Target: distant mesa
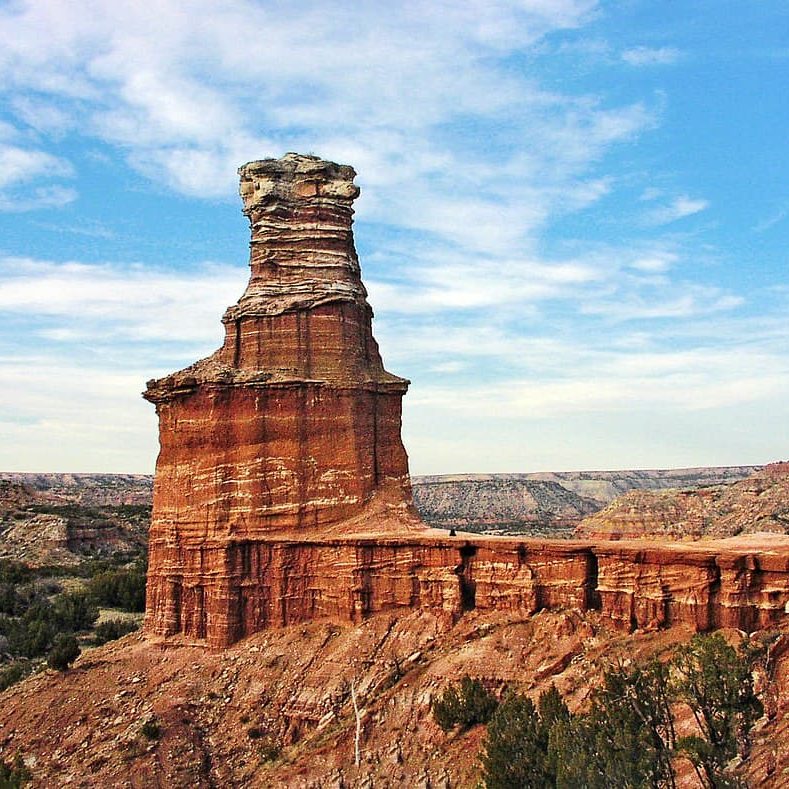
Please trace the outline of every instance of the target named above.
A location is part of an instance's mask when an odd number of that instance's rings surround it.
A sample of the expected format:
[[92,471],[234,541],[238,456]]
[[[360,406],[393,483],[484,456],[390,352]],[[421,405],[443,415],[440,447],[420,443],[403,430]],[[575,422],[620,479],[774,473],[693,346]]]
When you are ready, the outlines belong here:
[[618,498],[600,511],[584,519],[575,529],[575,536],[583,539],[604,540],[637,539],[696,539],[702,537],[726,538],[755,533],[789,534],[789,463],[782,462],[768,465],[753,475],[729,485],[714,485],[697,489],[677,489],[661,491],[634,490]]

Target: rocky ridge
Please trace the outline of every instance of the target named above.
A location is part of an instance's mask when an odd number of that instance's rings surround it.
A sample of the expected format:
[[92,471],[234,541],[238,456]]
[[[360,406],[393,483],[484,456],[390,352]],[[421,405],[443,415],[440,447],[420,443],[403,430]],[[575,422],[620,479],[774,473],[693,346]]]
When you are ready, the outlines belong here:
[[729,485],[717,485],[704,488],[661,491],[632,491],[617,499],[599,512],[584,519],[575,530],[575,536],[590,540],[712,538],[731,537],[739,534],[766,533],[789,534],[789,463],[773,463],[745,479]]
[[431,525],[440,528],[457,528],[476,532],[502,534],[527,534],[535,536],[570,536],[571,530],[585,517],[596,512],[622,494],[634,489],[651,490],[697,487],[730,483],[744,478],[759,470],[758,466],[723,467],[653,470],[557,472],[543,472],[519,474],[490,474],[425,476],[412,478],[414,502],[423,519]]
[[[109,556],[115,553],[140,556],[146,549],[150,507],[145,504],[105,503],[128,500],[139,501],[137,494],[127,496],[117,489],[126,487],[123,479],[107,481],[114,475],[103,475],[99,478],[91,477],[87,490],[71,484],[68,475],[35,475],[48,478],[49,486],[40,480],[36,488],[29,481],[21,482],[0,478],[0,558],[21,561],[35,567],[77,565],[88,556]],[[7,475],[28,478],[30,475]]]
[[[535,472],[531,473],[415,476],[411,478],[414,504],[422,519],[431,526],[448,529],[455,528],[479,533],[518,534],[537,536],[567,535],[584,517],[599,510],[618,496],[633,489],[652,490],[705,487],[738,481],[758,471],[760,466],[737,466],[683,469],[559,472]],[[38,496],[56,496],[59,502],[71,502],[90,507],[117,505],[151,505],[153,493],[153,475],[21,473],[0,473],[0,480],[19,483]],[[7,489],[0,488],[0,509],[7,496]]]
[[24,487],[28,494],[36,497],[36,502],[47,500],[61,504],[72,503],[90,507],[115,506],[150,506],[153,492],[153,476],[141,474],[55,473],[0,472],[0,508],[7,497],[8,487],[2,486],[4,482]]

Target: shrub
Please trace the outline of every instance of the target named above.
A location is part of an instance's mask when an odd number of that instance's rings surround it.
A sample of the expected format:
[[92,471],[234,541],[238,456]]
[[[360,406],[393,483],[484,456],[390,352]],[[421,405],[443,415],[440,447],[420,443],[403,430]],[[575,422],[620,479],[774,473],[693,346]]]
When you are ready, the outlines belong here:
[[34,671],[35,665],[32,661],[18,661],[14,662],[0,670],[0,693],[26,677]]
[[556,760],[557,786],[566,789],[582,786],[591,789],[607,789],[611,787],[659,787],[672,785],[673,724],[668,693],[668,668],[656,660],[629,668],[618,665],[605,672],[602,686],[593,692],[589,711],[566,722],[559,722],[551,731],[549,750]]
[[22,619],[12,620],[8,623],[9,627],[7,634],[12,654],[31,658],[44,655],[51,647],[55,634],[55,630],[51,623],[45,618],[35,618],[39,611],[30,616],[26,615]]
[[450,685],[438,699],[433,701],[431,707],[435,721],[444,731],[448,731],[456,726],[460,725],[463,730],[479,723],[487,723],[496,709],[498,701],[484,686],[478,679],[473,679],[467,675],[462,678],[459,686]]
[[150,718],[144,722],[141,727],[140,732],[146,739],[153,741],[160,739],[161,735],[161,728],[159,722],[154,718]]
[[88,585],[89,593],[97,603],[131,612],[141,612],[145,610],[145,595],[146,575],[144,566],[139,563],[132,568],[105,571],[98,574],[91,579]]
[[20,584],[25,583],[31,580],[33,576],[33,572],[28,566],[23,563],[7,559],[0,559],[0,583]]
[[90,629],[98,617],[98,612],[88,596],[83,592],[65,593],[58,597],[53,604],[52,618],[57,629],[61,631],[78,631]]
[[73,635],[62,634],[58,634],[54,641],[53,646],[47,657],[47,663],[49,667],[61,671],[66,671],[70,664],[74,662],[80,653],[80,649],[76,639]]
[[550,734],[555,724],[568,722],[571,715],[554,686],[540,696],[537,709],[529,697],[514,693],[507,694],[492,716],[489,724],[481,758],[484,784],[489,789],[508,789],[512,787],[554,787],[556,777],[556,760],[549,748]]
[[32,776],[28,768],[25,765],[21,753],[17,752],[15,757],[11,765],[6,764],[3,760],[0,760],[0,786],[3,789],[17,789],[23,786],[31,780]]
[[122,637],[138,629],[138,625],[135,621],[118,619],[107,620],[97,625],[94,631],[94,642],[98,645],[104,644],[108,642]]
[[763,712],[762,704],[756,696],[748,656],[743,649],[738,653],[719,633],[709,636],[696,636],[687,644],[679,648],[672,662],[673,671],[672,682],[674,695],[690,707],[702,736],[681,737],[676,746],[690,759],[703,785],[712,787],[726,785],[725,769],[728,762],[747,746],[750,729]]
[[270,737],[265,737],[259,741],[257,748],[261,761],[265,762],[277,760],[281,753],[281,748],[279,744]]

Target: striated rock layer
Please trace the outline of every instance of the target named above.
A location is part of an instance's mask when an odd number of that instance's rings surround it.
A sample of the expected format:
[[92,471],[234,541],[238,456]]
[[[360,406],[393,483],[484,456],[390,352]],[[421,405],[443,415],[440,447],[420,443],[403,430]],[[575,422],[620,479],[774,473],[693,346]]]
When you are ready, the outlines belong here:
[[358,193],[352,168],[292,153],[280,159],[249,163],[241,168],[241,194],[252,231],[249,285],[240,300],[224,314],[225,343],[213,356],[148,385],[145,397],[156,405],[161,427],[149,551],[146,632],[165,636],[182,633],[221,648],[262,629],[319,619],[355,623],[376,612],[422,609],[453,619],[472,609],[528,615],[543,609],[598,610],[625,629],[686,622],[701,630],[728,624],[748,630],[783,618],[789,593],[789,544],[767,552],[728,549],[658,550],[641,545],[573,543],[486,538],[464,540],[428,530],[413,511],[406,455],[400,436],[401,400],[409,382],[385,372],[371,329],[372,312],[367,302],[352,237],[352,203]]
[[748,478],[729,485],[717,485],[704,488],[660,491],[639,490],[630,492],[614,501],[607,507],[583,520],[575,530],[576,536],[586,539],[614,540],[621,539],[669,539],[711,537],[726,537],[757,532],[789,534],[789,462],[776,462],[768,465]]
[[352,202],[359,193],[352,168],[290,153],[281,159],[248,163],[239,170],[244,211],[251,224],[250,282],[240,300],[224,314],[225,343],[215,354],[177,373],[149,383],[144,396],[156,405],[160,421],[160,450],[156,471],[152,544],[168,537],[182,545],[235,538],[256,538],[276,532],[320,527],[357,515],[376,491],[386,489],[392,505],[411,505],[407,458],[400,437],[401,401],[409,382],[385,372],[371,329],[372,310],[367,303],[352,235]]
[[262,629],[316,620],[357,623],[374,613],[425,609],[454,621],[468,610],[497,611],[523,618],[542,610],[598,611],[623,631],[685,624],[699,631],[731,626],[749,632],[784,620],[789,593],[789,539],[776,538],[774,545],[757,547],[727,541],[703,546],[625,542],[592,544],[573,541],[551,541],[486,538],[377,537],[242,541],[219,548],[159,554],[168,585],[164,594],[149,595],[148,620],[157,634],[182,633],[221,648]]

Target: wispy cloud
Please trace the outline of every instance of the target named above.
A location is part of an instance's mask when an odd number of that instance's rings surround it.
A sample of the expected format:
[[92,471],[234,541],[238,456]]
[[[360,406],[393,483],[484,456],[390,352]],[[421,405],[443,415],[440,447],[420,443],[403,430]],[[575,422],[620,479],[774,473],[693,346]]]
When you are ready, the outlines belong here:
[[664,47],[654,48],[643,46],[639,46],[623,51],[621,55],[622,60],[632,66],[641,67],[645,66],[668,65],[676,63],[681,57],[681,51],[677,48],[668,46]]
[[649,224],[658,225],[663,225],[668,224],[704,211],[709,207],[709,203],[706,199],[692,198],[686,195],[677,196],[670,204],[658,207],[647,213],[645,219]]
[[219,318],[226,307],[242,294],[246,268],[206,263],[196,269],[182,270],[144,266],[97,265],[74,262],[61,263],[8,257],[0,259],[0,278],[4,282],[0,294],[0,314],[30,316],[51,321],[42,331],[46,338],[54,341],[91,340],[97,345],[122,339],[126,341],[170,343],[206,343],[206,351],[211,350],[209,343],[221,340],[222,334]]
[[770,229],[784,220],[789,216],[789,207],[784,206],[774,212],[760,221],[752,228],[755,233],[762,233]]
[[[141,172],[187,194],[214,196],[233,193],[237,163],[283,152],[283,145],[319,151],[323,156],[355,162],[367,183],[382,183],[407,164],[401,178],[430,205],[446,191],[442,180],[451,169],[457,178],[468,164],[468,145],[447,150],[445,125],[475,117],[491,120],[502,132],[495,144],[511,149],[512,155],[487,159],[496,194],[478,196],[478,206],[495,200],[522,206],[518,196],[503,198],[507,179],[531,186],[530,205],[593,194],[582,183],[586,169],[612,145],[639,132],[654,120],[645,105],[606,107],[594,97],[575,97],[542,92],[532,74],[513,71],[506,60],[533,48],[547,33],[579,27],[596,8],[594,0],[508,2],[436,7],[408,3],[389,8],[383,25],[377,8],[346,2],[335,3],[329,15],[321,2],[303,3],[296,15],[245,0],[220,5],[202,0],[185,9],[179,2],[159,2],[155,16],[130,0],[113,3],[22,3],[0,12],[0,38],[7,46],[0,58],[0,74],[15,91],[36,91],[37,100],[16,96],[11,106],[21,120],[39,128],[62,129],[79,117],[81,130],[125,151],[129,162]],[[486,140],[471,141],[476,168],[485,158]],[[541,150],[539,159],[518,161],[515,154],[528,148]],[[461,206],[446,208],[460,217],[450,228],[468,226]],[[387,216],[402,206],[386,204]]]
[[[39,149],[22,147],[14,144],[0,143],[0,211],[24,211],[36,208],[62,205],[73,201],[76,197],[76,191],[72,188],[50,183],[43,186],[34,185],[42,181],[48,182],[53,179],[73,177],[74,169],[69,162]],[[14,130],[6,124],[5,134],[10,137],[14,137]]]

